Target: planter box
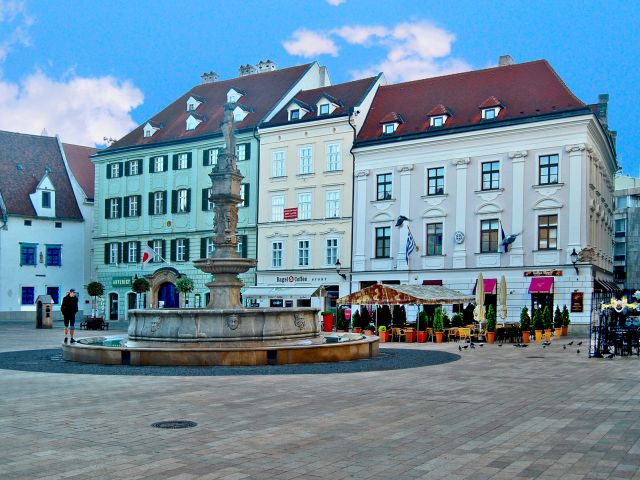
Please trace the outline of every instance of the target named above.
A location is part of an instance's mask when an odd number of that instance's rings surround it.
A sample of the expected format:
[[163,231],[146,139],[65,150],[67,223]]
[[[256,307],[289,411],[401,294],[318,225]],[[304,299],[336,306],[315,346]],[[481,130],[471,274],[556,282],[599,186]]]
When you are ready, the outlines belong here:
[[410,343],[414,343],[416,340],[416,332],[412,332],[414,331],[410,332],[406,332],[405,335],[405,342]]
[[417,339],[418,343],[425,343],[427,340],[427,332],[422,331],[418,331],[417,334]]

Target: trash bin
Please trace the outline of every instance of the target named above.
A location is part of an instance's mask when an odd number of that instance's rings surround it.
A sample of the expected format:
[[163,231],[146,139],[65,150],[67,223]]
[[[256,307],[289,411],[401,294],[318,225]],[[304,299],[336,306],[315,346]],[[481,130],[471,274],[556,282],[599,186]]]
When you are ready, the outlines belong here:
[[53,305],[54,303],[52,297],[49,295],[39,295],[36,300],[36,328],[52,328],[53,316]]

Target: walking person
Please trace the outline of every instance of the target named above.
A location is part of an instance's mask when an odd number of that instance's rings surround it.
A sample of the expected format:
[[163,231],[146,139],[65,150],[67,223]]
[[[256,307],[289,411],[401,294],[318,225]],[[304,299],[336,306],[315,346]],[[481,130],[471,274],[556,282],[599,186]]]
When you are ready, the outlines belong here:
[[66,344],[68,340],[68,335],[70,332],[70,343],[75,343],[74,335],[75,317],[78,310],[78,298],[76,297],[76,293],[74,289],[70,289],[63,299],[61,307],[61,311],[63,315],[64,323],[64,343]]

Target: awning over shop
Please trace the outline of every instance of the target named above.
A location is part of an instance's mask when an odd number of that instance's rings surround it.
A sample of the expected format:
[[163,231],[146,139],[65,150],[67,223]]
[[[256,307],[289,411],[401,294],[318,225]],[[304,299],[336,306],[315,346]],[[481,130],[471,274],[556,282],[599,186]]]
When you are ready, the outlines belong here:
[[441,286],[431,285],[398,285],[376,284],[364,288],[349,295],[338,298],[337,303],[340,305],[349,305],[353,304],[364,305],[378,305],[387,304],[391,305],[412,304],[431,304],[435,305],[446,304],[458,304],[472,302],[474,298],[461,292]]
[[442,280],[431,279],[427,279],[422,281],[422,285],[429,285],[442,286],[443,284]]
[[603,292],[619,292],[620,289],[614,282],[606,280],[594,279],[594,291],[602,293]]
[[[497,293],[497,279],[486,278],[488,279],[484,279],[484,283],[485,295],[487,294],[496,295]],[[475,284],[472,292],[474,296],[476,292],[477,283],[477,279],[476,281],[476,286]]]
[[241,289],[241,292],[244,298],[270,298],[275,297],[298,298],[304,299],[314,296],[323,296],[324,290],[322,287],[294,286],[280,286],[276,287],[272,286],[249,286]]
[[529,291],[530,294],[537,294],[541,293],[544,294],[548,294],[552,293],[553,289],[554,281],[554,277],[533,277],[530,284]]

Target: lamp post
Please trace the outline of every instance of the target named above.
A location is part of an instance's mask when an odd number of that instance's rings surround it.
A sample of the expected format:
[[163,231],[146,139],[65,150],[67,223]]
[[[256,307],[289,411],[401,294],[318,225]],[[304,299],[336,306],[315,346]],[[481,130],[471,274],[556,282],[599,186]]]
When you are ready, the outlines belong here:
[[574,247],[570,255],[570,259],[576,271],[576,274],[580,273],[579,272],[579,270],[576,264],[577,264],[578,258],[578,254],[575,249]]
[[337,274],[341,276],[345,281],[346,279],[346,274],[344,274],[340,272],[341,268],[341,263],[339,259],[337,259],[335,265]]

